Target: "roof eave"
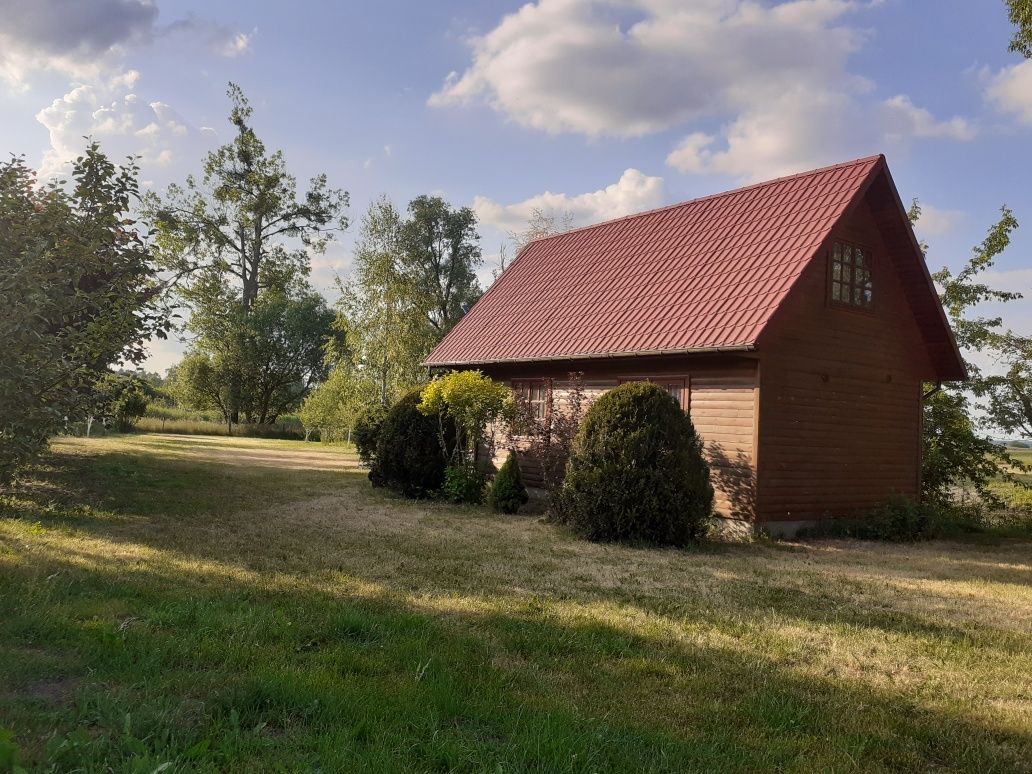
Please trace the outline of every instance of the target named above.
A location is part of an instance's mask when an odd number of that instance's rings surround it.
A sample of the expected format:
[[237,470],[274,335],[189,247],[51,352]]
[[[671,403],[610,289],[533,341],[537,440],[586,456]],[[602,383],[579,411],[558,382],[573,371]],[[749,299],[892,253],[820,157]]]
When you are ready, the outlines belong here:
[[444,361],[436,362],[424,361],[421,365],[429,369],[440,368],[468,367],[501,364],[511,364],[541,362],[564,362],[658,356],[674,356],[681,355],[739,353],[756,351],[755,342],[746,344],[680,349],[639,350],[634,351],[581,353],[566,355],[540,356],[513,358],[501,358],[478,360]]

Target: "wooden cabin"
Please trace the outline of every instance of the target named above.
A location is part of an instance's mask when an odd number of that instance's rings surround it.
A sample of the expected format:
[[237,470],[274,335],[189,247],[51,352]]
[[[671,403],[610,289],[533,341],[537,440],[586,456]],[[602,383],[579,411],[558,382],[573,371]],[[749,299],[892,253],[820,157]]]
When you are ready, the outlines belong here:
[[589,398],[627,380],[651,380],[667,389],[689,413],[703,439],[710,464],[719,516],[754,523],[775,534],[788,534],[816,520],[869,508],[897,495],[920,495],[922,383],[965,379],[965,368],[884,157],[875,156],[742,188],[540,239],[528,244],[483,297],[431,353],[425,364],[435,369],[478,368],[539,402],[545,386],[580,371]]

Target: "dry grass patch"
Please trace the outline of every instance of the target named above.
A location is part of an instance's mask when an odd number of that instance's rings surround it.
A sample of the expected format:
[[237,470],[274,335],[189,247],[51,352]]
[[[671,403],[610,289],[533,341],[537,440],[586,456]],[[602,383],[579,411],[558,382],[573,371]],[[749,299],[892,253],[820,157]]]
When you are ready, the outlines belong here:
[[533,517],[499,517],[479,509],[400,501],[370,488],[347,450],[286,441],[134,436],[58,443],[58,455],[31,486],[7,501],[0,523],[0,614],[11,622],[0,634],[0,677],[31,685],[47,679],[78,679],[75,704],[44,708],[19,694],[0,695],[0,716],[41,766],[124,769],[168,763],[179,769],[522,770],[1028,770],[1032,753],[1032,545],[1026,542],[883,545],[848,541],[705,546],[688,551],[589,544]]

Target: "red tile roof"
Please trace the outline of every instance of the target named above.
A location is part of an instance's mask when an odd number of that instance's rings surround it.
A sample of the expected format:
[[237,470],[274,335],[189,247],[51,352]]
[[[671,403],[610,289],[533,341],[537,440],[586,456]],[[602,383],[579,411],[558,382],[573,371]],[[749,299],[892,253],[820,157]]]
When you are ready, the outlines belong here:
[[526,246],[486,293],[429,355],[424,364],[433,367],[509,362],[753,348],[763,328],[840,217],[884,164],[883,157],[874,156],[714,195],[537,240]]

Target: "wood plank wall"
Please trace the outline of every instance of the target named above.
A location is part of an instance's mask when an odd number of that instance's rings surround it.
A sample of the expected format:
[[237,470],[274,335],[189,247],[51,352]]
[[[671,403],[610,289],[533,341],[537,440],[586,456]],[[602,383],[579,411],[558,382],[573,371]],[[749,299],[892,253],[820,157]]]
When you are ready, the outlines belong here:
[[[655,361],[630,359],[620,363],[582,364],[584,393],[589,405],[606,391],[627,380],[682,376],[687,378],[689,413],[704,443],[715,491],[715,508],[721,516],[743,519],[753,518],[756,499],[756,413],[758,388],[756,361],[736,356],[723,358],[707,356],[699,358],[681,357]],[[495,446],[494,464],[501,465],[507,453],[506,440],[499,427],[494,430]],[[502,378],[511,384],[513,378],[538,378],[542,375],[531,367],[513,377],[507,370],[493,373],[494,378]],[[540,485],[540,473],[532,463],[523,461],[520,467],[530,485]],[[568,392],[557,375],[552,375],[556,380],[557,405],[562,406],[567,399]]]
[[760,341],[763,389],[760,396],[759,481],[758,519],[763,520],[804,520],[844,514],[884,502],[894,495],[914,496],[919,492],[921,415],[921,375],[933,372],[894,264],[899,258],[888,253],[866,203],[862,203],[852,217],[838,226],[835,236],[870,248],[872,257],[875,304],[872,312],[834,307],[827,302],[828,263],[825,256],[812,262]]

